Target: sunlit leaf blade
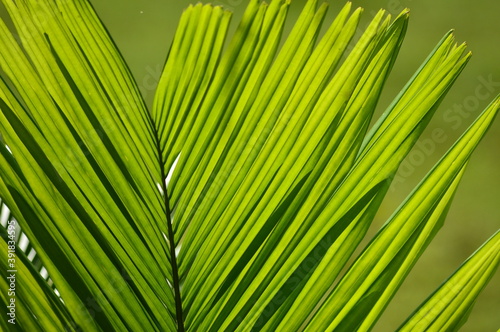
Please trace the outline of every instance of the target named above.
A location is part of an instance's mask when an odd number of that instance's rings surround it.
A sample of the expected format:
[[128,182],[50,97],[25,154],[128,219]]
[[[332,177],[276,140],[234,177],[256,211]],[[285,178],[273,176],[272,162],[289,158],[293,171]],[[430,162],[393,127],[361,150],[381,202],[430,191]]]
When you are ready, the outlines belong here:
[[[263,41],[268,37],[273,26],[266,23],[270,15],[274,19],[284,1],[274,1],[269,5],[252,0],[249,4],[238,28],[221,60],[209,89],[203,99],[203,103],[199,106],[199,110],[195,122],[191,128],[184,128],[190,132],[183,147],[177,166],[178,171],[173,173],[169,190],[173,205],[175,206],[180,196],[191,180],[193,174],[202,161],[205,154],[211,143],[220,133],[220,128],[224,128],[235,105],[242,93],[241,89],[245,86],[252,69],[256,64],[253,57],[258,57],[262,51]],[[282,29],[277,26],[278,33]],[[182,192],[177,188],[182,188]]]
[[163,72],[158,85],[152,112],[160,141],[160,145],[166,175],[186,142],[187,136],[193,129],[193,124],[199,116],[198,109],[206,92],[209,88],[218,64],[230,19],[230,13],[219,7],[197,5],[188,7],[182,16]]
[[[231,216],[236,223],[231,229],[218,227],[209,236],[209,242],[203,247],[219,247],[218,253],[206,251],[209,260],[219,261],[220,266],[227,266],[226,270],[205,265],[201,273],[207,276],[208,281],[201,287],[212,294],[204,300],[208,304],[211,297],[219,298],[246,263],[265,239],[267,227],[273,227],[273,211],[279,207],[280,202],[296,190],[300,181],[304,181],[309,167],[315,165],[311,158],[320,158],[322,150],[321,146],[331,134],[336,122],[345,114],[345,107],[361,76],[361,68],[371,60],[380,37],[376,32],[383,18],[382,12],[351,56],[352,61],[344,65],[338,74],[339,78],[328,81],[329,66],[334,66],[336,62],[317,60],[324,56],[337,54],[336,39],[326,37],[312,54],[306,67],[313,65],[314,71],[307,70],[299,78],[290,98],[266,142],[263,146],[253,165],[240,181],[241,185],[234,199],[227,207],[222,220]],[[219,326],[227,310],[233,310],[234,304],[238,304],[232,314],[238,314],[238,305],[243,305],[245,311],[251,308],[253,302],[237,295],[247,288],[251,280],[246,279],[240,284],[240,288],[227,299],[217,321],[211,326],[212,330],[236,327]],[[324,85],[326,89],[324,93],[318,94],[317,84]],[[217,306],[202,304],[216,313]],[[350,27],[357,20],[351,20],[346,31],[353,32]],[[226,324],[236,324],[230,315]],[[297,194],[305,197],[308,191],[298,191]],[[208,286],[214,282],[220,285],[215,288]],[[240,328],[245,328],[249,323],[240,323]],[[227,276],[225,281],[219,277],[221,273]],[[286,231],[286,221],[280,232]],[[336,27],[332,27],[331,33],[335,34]],[[218,256],[222,256],[222,260],[213,260]],[[222,286],[218,294],[213,291]],[[388,23],[386,19],[382,26],[387,27]],[[276,222],[280,217],[275,215]],[[369,114],[369,106],[365,111]],[[343,15],[348,13],[347,9]],[[189,274],[186,287],[189,281]]]
[[500,99],[486,110],[457,142],[401,206],[376,236],[329,296],[328,300],[318,311],[305,330],[312,331],[332,331],[337,330],[346,331],[353,330],[366,331],[370,330],[408,273],[441,226],[463,172],[472,152],[486,132],[498,111]]
[[[336,130],[327,147],[326,151],[332,149],[333,155],[323,154],[319,163],[316,163],[303,188],[311,190],[306,201],[309,205],[314,201],[318,212],[318,202],[317,195],[323,193],[324,197],[331,195],[347,170],[345,167],[352,166],[376,102],[392,63],[396,56],[403,38],[407,22],[407,12],[398,17],[386,32],[386,39],[376,51],[374,58],[361,78],[346,108],[344,117],[338,124]],[[259,324],[254,326],[255,331],[271,316],[273,311],[288,293],[292,291],[300,291],[303,286],[297,285],[300,279],[307,280],[306,274],[312,273],[314,266],[333,243],[345,249],[346,254],[339,255],[340,260],[329,265],[338,272],[329,271],[331,280],[324,280],[323,285],[316,284],[313,291],[308,288],[291,297],[301,299],[303,294],[308,293],[312,296],[306,301],[298,300],[293,302],[302,304],[297,306],[278,308],[281,312],[286,313],[286,317],[282,317],[278,314],[272,319],[291,329],[297,329],[317,304],[330,285],[335,276],[342,268],[344,261],[362,238],[379,204],[384,196],[387,184],[376,186],[352,208],[322,240],[311,253],[301,264],[278,293],[282,294],[275,297],[264,311],[265,315],[261,316]],[[290,219],[301,206],[295,202],[282,218],[284,220]],[[339,241],[334,241],[343,231],[344,226],[349,230],[344,232],[348,236]],[[342,165],[342,169],[338,170],[336,165]],[[264,330],[275,330],[271,326]],[[318,177],[320,182],[314,183]],[[293,316],[293,322],[289,320]]]
[[[15,238],[19,229],[15,227],[16,223],[14,219],[10,219],[6,229],[0,228],[1,238],[1,259],[6,262],[9,262],[9,269],[2,269],[1,287],[3,302],[11,306],[7,308],[7,314],[11,312],[10,307],[13,307],[13,315],[7,315],[7,318],[2,321],[11,320],[17,323],[9,326],[18,326],[20,330],[29,331],[57,329],[62,331],[66,328],[77,328],[63,303],[46,281],[32,265],[21,249],[17,246]],[[11,304],[11,298],[14,298],[14,305]]]
[[[9,208],[17,216],[16,220],[21,222],[24,226],[23,230],[28,236],[37,248],[37,254],[43,257],[47,257],[51,254],[56,255],[57,259],[55,261],[66,265],[66,276],[79,269],[77,265],[71,266],[69,261],[61,251],[53,239],[43,227],[43,220],[46,214],[42,213],[35,214],[39,206],[36,203],[26,206],[26,199],[33,199],[28,195],[21,195],[12,189],[10,193],[5,182],[6,178],[9,179],[9,186],[18,188],[19,191],[23,186],[22,183],[17,183],[13,181],[15,175],[10,175],[11,169],[0,169],[2,176],[0,179],[0,191],[3,199],[9,204]],[[52,260],[47,258],[44,262],[44,266],[51,271],[51,277],[58,281],[58,288],[62,295],[64,293],[65,304],[73,320],[82,328],[93,330],[97,328],[93,318],[85,308],[85,304],[81,299],[90,298],[88,291],[79,278],[72,279],[72,287],[77,287],[78,292],[75,292],[66,280],[60,273],[58,268],[54,264]],[[37,227],[34,233],[28,225],[23,220],[24,216],[28,217]],[[0,147],[0,151],[4,152],[0,156],[5,156],[10,159],[11,157],[7,150]],[[3,267],[8,271],[7,261],[2,261]],[[0,166],[8,165],[2,157]]]
[[[185,267],[190,265],[203,244],[201,240],[205,238],[217,222],[217,218],[228,204],[230,196],[235,194],[238,187],[254,161],[261,145],[265,141],[285,104],[302,69],[310,53],[321,22],[324,16],[324,7],[315,15],[314,5],[309,5],[304,11],[297,25],[285,44],[261,86],[253,104],[236,106],[241,110],[243,107],[248,115],[245,122],[239,125],[243,130],[239,132],[230,127],[228,133],[232,135],[226,145],[220,144],[203,176],[201,184],[206,187],[199,186],[188,206],[184,207],[184,198],[179,204],[179,212],[187,211],[180,216],[180,223],[189,223],[191,228],[182,243],[184,248],[179,257],[181,267]],[[256,87],[252,84],[246,88],[244,92],[250,92]],[[203,174],[202,168],[197,172]],[[206,217],[211,212],[211,218]],[[277,23],[282,26],[282,21]]]
[[[228,306],[234,316],[229,316],[233,324],[237,324],[247,314],[249,321],[243,328],[253,325],[265,307],[274,297],[282,285],[321,242],[330,230],[334,229],[338,237],[353,221],[363,220],[366,225],[370,218],[356,218],[364,209],[364,205],[357,205],[360,201],[368,197],[369,193],[388,187],[382,183],[389,181],[398,166],[425,127],[430,117],[444,95],[460,72],[469,57],[462,58],[463,46],[458,48],[452,47],[453,41],[449,36],[441,45],[441,53],[437,53],[439,68],[433,72],[433,80],[415,96],[415,101],[404,107],[403,115],[398,118],[396,128],[404,127],[402,131],[391,130],[383,133],[379,141],[360,157],[346,178],[336,190],[327,205],[315,215],[311,215],[309,209],[316,204],[304,205],[294,217],[296,222],[291,224],[278,239],[277,249],[257,271],[256,277],[251,278],[244,294],[236,297],[241,303],[236,306]],[[347,247],[330,242],[327,246],[331,246],[333,252],[329,256],[329,260],[337,260],[354,249],[357,243],[350,243]],[[337,270],[336,265],[325,260],[321,263]],[[379,34],[384,35],[388,24],[386,20]],[[242,243],[233,239],[233,244],[241,250]],[[245,275],[241,274],[235,282],[236,286]],[[244,274],[252,273],[252,267],[248,267],[248,271],[244,269]],[[242,241],[249,241],[248,233],[242,233],[246,236]],[[238,251],[229,251],[233,258]],[[434,89],[430,97],[428,89]],[[355,48],[354,57],[358,55]],[[339,82],[347,82],[344,78]],[[378,39],[374,38],[375,46]],[[349,68],[349,74],[354,72]],[[443,60],[443,53],[447,56]],[[334,254],[338,249],[338,256]],[[361,223],[364,228],[368,226]],[[327,272],[321,274],[328,276]],[[378,20],[382,20],[380,14]],[[374,210],[376,206],[369,209]],[[355,223],[350,227],[355,227]]]
[[[19,317],[25,329],[104,331],[280,331],[367,330],[372,326],[441,223],[469,157],[498,110],[498,99],[477,121],[390,220],[335,289],[333,284],[366,234],[399,166],[421,135],[439,105],[470,57],[463,45],[457,45],[449,32],[367,135],[374,110],[403,41],[408,22],[408,9],[394,19],[381,9],[366,27],[359,27],[362,10],[347,3],[322,35],[320,31],[329,5],[309,0],[288,36],[283,36],[290,0],[251,0],[237,29],[226,45],[231,14],[219,6],[196,4],[183,12],[149,113],[128,68],[87,0],[1,0],[11,19],[0,23],[0,204],[9,207],[37,254],[33,262],[20,252],[19,280],[28,286],[19,293]],[[471,306],[455,307],[463,319]],[[50,282],[38,275],[41,267],[49,272]],[[456,320],[447,312],[437,320]],[[7,259],[1,259],[0,268],[7,272]],[[3,293],[0,298],[5,305],[10,299]],[[4,280],[0,290],[8,290]]]
[[[166,329],[173,328],[173,321],[164,307],[173,308],[173,298],[165,278],[171,278],[164,232],[166,220],[158,184],[162,182],[152,134],[151,122],[134,82],[115,48],[86,1],[60,2],[4,1],[19,34],[22,46],[18,45],[2,21],[0,42],[2,67],[14,90],[13,94],[2,80],[0,88],[1,132],[12,153],[2,146],[2,178],[1,195],[16,214],[26,233],[33,238],[39,253],[67,302],[71,314],[82,328],[95,329],[95,321],[102,329],[117,328],[162,326]],[[45,237],[43,246],[36,237]]]
[[479,249],[447,280],[419,307],[397,331],[458,331],[465,322],[479,294],[493,276],[500,265],[500,232],[497,232]]
[[[31,183],[38,188],[36,198],[26,186],[24,179],[11,174],[10,170],[1,167],[2,177],[0,184],[0,192],[22,226],[23,230],[34,243],[39,254],[65,300],[66,305],[74,318],[82,328],[95,329],[95,322],[104,329],[113,326],[125,328],[125,324],[121,320],[117,313],[121,311],[129,313],[130,324],[147,324],[148,318],[142,304],[129,287],[122,271],[117,270],[113,264],[113,256],[97,243],[89,231],[75,222],[77,219],[74,212],[53,191],[49,194],[39,189],[48,183],[34,180]],[[54,220],[71,222],[73,227],[61,229],[53,224]],[[144,291],[139,295],[145,297],[156,298],[155,294],[148,294],[144,285],[139,285]],[[1,158],[0,166],[9,166],[5,159]],[[123,296],[127,296],[130,301],[126,303],[121,300]],[[2,157],[9,156],[5,153],[5,149],[1,149]],[[99,284],[107,286],[105,290],[100,289]],[[13,187],[19,188],[22,192],[17,192]],[[63,213],[57,214],[58,209],[62,209]],[[46,201],[50,197],[52,204]],[[111,302],[119,302],[112,306]],[[39,202],[44,202],[43,208]],[[2,181],[8,181],[7,185]]]

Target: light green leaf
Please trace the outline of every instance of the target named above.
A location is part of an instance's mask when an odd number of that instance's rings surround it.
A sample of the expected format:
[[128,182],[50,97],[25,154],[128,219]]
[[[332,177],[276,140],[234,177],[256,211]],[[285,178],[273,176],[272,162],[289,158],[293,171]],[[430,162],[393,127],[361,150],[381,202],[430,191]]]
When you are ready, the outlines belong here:
[[[471,153],[498,111],[498,99],[470,128],[387,223],[335,289],[333,285],[368,230],[398,168],[428,124],[439,105],[469,59],[464,45],[456,45],[452,33],[448,33],[374,126],[369,128],[376,105],[401,47],[408,23],[408,9],[394,19],[381,9],[364,29],[359,26],[362,12],[347,2],[324,34],[320,34],[328,5],[309,0],[288,36],[284,35],[290,0],[250,1],[237,30],[227,43],[231,14],[218,6],[197,4],[188,7],[181,17],[150,112],[118,50],[87,0],[1,0],[11,20],[0,22],[0,203],[9,207],[37,254],[33,261],[19,252],[18,281],[25,287],[19,291],[18,319],[21,330],[147,331],[278,331],[369,330],[441,224]],[[452,283],[462,283],[474,298],[499,262],[489,243],[477,256],[485,264],[467,263]],[[474,299],[459,291],[455,299],[445,298],[455,310],[439,312],[431,323],[456,328],[466,317]],[[0,282],[2,304],[9,301],[5,279]],[[427,324],[419,312],[409,323]],[[41,266],[49,272],[50,283],[39,275]],[[3,251],[2,276],[8,270]],[[475,279],[483,268],[488,277]]]
[[[155,156],[139,146],[147,136],[146,128],[139,139],[134,137],[143,104],[132,81],[119,56],[86,2],[64,2],[57,6],[53,3],[25,2],[14,3],[8,0],[6,4],[23,42],[23,49],[18,45],[3,23],[0,41],[5,72],[22,101],[17,101],[5,83],[1,82],[1,131],[15,158],[2,146],[2,178],[1,195],[23,225],[23,229],[33,241],[63,296],[67,297],[69,310],[81,326],[92,328],[94,319],[105,329],[111,326],[174,326],[171,317],[160,308],[173,302],[171,291],[165,287],[165,277],[170,275],[166,246],[161,229],[167,224],[158,222],[164,214],[157,184],[162,182],[154,165]],[[79,33],[91,33],[99,42],[87,40],[92,46],[82,47],[78,40]],[[86,311],[89,299],[95,301],[92,319]],[[84,25],[71,26],[88,15]],[[125,96],[136,99],[118,100],[114,95]],[[72,264],[74,269],[58,273],[57,269],[65,269]],[[42,237],[45,244],[41,245],[35,238]],[[98,61],[99,57],[106,58],[107,62]],[[143,119],[145,128],[150,124]],[[144,310],[145,302],[150,309]],[[135,129],[126,129],[133,124]],[[127,87],[133,90],[123,92]]]
[[500,232],[497,232],[479,249],[447,280],[420,306],[397,331],[440,331],[444,330],[449,331],[458,331],[460,327],[464,324],[473,306],[478,295],[495,273],[500,263]]
[[[370,330],[408,273],[442,225],[457,186],[472,152],[486,132],[499,109],[500,99],[492,103],[427,176],[384,226],[334,289],[305,330],[314,331],[354,330],[361,331]],[[325,319],[326,315],[332,318]]]
[[0,228],[1,236],[1,259],[6,262],[13,262],[8,270],[2,269],[2,277],[0,283],[1,295],[6,303],[13,307],[13,315],[8,315],[12,311],[7,307],[7,318],[1,321],[11,320],[20,326],[21,330],[29,331],[54,329],[63,330],[67,327],[75,328],[76,326],[63,303],[53,290],[42,277],[39,272],[32,267],[31,263],[17,244],[15,240],[13,240],[8,236],[16,236],[20,230],[16,226],[17,223],[14,218],[9,218],[8,228]]

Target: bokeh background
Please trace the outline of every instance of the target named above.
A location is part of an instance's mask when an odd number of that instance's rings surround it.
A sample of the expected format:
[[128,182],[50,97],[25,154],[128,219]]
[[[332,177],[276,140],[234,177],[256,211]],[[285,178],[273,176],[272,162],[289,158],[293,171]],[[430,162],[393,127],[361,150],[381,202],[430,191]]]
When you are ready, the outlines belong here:
[[[453,27],[458,42],[466,41],[473,54],[471,61],[442,104],[422,139],[429,139],[433,129],[442,129],[445,139],[426,149],[421,146],[402,165],[395,182],[376,219],[369,235],[376,231],[410,191],[500,90],[500,0],[469,1],[465,0],[353,0],[353,5],[365,7],[363,26],[370,20],[378,9],[383,8],[395,16],[407,6],[411,11],[409,28],[401,51],[378,106],[377,115],[383,111],[445,33]],[[497,119],[473,157],[456,196],[445,225],[414,269],[374,331],[391,331],[478,247],[500,227],[500,119]],[[91,0],[94,6],[110,32],[130,67],[146,99],[150,103],[181,12],[192,0]],[[484,291],[462,331],[478,332],[495,331],[500,328],[500,276],[497,275]],[[246,5],[248,0],[220,0],[212,1],[234,11],[233,30]],[[305,0],[293,0],[288,23],[289,27],[293,24]],[[330,1],[331,8],[326,23],[330,22],[345,1]]]

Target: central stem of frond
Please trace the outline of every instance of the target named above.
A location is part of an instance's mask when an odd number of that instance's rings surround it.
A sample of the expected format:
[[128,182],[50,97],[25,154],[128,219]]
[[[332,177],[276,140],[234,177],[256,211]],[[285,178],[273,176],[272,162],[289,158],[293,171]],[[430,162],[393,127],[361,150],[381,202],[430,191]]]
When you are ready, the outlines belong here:
[[[168,238],[169,243],[171,260],[172,272],[173,286],[175,299],[176,309],[176,318],[177,322],[178,332],[185,332],[183,317],[183,313],[181,297],[180,290],[180,280],[178,270],[176,254],[176,246],[173,229],[171,217],[171,213],[169,201],[165,181],[163,181],[164,198],[167,218]],[[162,174],[163,180],[165,177],[162,170]]]
[[177,327],[178,332],[185,332],[180,286],[180,281],[178,268],[176,254],[176,246],[172,222],[170,204],[167,190],[166,179],[167,175],[165,174],[162,150],[160,144],[158,133],[155,131],[157,149],[160,163],[161,177],[161,188],[163,193],[166,217],[167,229],[167,236],[169,244],[172,272],[172,285],[174,292]]

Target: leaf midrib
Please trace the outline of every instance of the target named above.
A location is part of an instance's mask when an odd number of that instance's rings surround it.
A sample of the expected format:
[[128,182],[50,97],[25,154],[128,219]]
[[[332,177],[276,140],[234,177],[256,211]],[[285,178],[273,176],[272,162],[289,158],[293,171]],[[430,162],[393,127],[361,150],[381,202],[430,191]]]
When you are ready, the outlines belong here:
[[180,281],[176,254],[175,250],[176,246],[172,222],[170,204],[165,180],[166,178],[163,156],[160,141],[159,134],[153,122],[154,133],[156,144],[161,175],[161,187],[164,199],[164,204],[167,227],[167,238],[169,245],[171,268],[172,266],[172,287],[174,292],[174,296],[176,311],[177,332],[185,332],[182,304],[180,289]]

